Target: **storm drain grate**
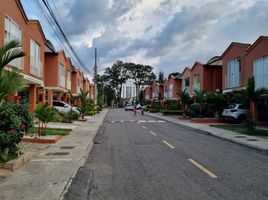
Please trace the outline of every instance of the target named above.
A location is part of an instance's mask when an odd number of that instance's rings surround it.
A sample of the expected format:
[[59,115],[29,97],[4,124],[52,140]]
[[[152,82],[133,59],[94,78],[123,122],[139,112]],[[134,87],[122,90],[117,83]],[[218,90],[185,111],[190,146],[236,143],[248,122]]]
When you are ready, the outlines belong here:
[[233,136],[236,138],[247,138],[244,136]]
[[46,155],[69,155],[69,152],[49,152],[51,153],[47,153]]
[[76,147],[74,146],[64,146],[60,147],[60,149],[74,149]]
[[258,141],[260,140],[254,139],[246,139],[249,141]]

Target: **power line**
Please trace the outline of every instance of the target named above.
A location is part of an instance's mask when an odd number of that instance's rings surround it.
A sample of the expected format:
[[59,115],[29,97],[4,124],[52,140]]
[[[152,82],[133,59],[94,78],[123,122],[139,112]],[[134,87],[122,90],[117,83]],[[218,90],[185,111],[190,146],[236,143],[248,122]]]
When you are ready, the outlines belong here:
[[64,39],[67,44],[75,57],[76,57],[77,60],[84,69],[85,70],[88,72],[90,71],[85,67],[85,65],[79,57],[77,53],[70,42],[68,38],[62,29],[51,8],[47,0],[42,0],[42,1],[49,12],[53,20],[57,27]]
[[[49,25],[49,26],[55,34],[57,41],[58,39],[58,44],[60,45],[62,49],[64,49],[66,53],[68,53],[72,58],[72,55],[69,49],[65,47],[65,43],[61,35],[54,25],[53,26],[53,22],[45,11],[41,4],[37,1],[39,0],[34,0],[35,5],[38,10],[37,12],[41,13],[42,15],[38,16],[40,17],[39,19],[45,23],[43,20],[45,19]],[[73,59],[74,62],[76,63],[75,61],[77,60]],[[34,8],[33,6],[32,8]]]

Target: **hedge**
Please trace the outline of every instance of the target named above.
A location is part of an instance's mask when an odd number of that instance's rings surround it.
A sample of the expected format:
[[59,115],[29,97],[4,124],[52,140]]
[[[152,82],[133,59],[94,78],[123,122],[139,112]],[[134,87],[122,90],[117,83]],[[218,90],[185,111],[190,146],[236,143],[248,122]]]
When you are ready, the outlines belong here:
[[165,115],[183,115],[184,113],[184,111],[182,110],[161,110],[159,111]]

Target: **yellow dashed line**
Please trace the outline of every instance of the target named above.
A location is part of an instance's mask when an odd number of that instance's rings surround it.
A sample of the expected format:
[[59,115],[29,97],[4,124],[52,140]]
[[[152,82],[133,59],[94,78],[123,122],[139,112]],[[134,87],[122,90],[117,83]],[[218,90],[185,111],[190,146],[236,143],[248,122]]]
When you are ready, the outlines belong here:
[[176,148],[175,147],[165,140],[163,140],[163,144],[164,143],[169,147],[172,149]]
[[150,131],[151,134],[155,136],[157,136],[157,134],[156,134],[152,131]]
[[188,159],[189,163],[190,162],[195,166],[205,173],[212,178],[217,179],[218,177],[213,173],[198,163],[192,159]]

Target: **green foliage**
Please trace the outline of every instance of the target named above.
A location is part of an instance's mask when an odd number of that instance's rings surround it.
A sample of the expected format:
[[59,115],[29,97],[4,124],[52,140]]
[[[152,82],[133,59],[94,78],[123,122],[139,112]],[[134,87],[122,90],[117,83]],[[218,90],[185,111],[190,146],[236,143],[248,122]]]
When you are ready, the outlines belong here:
[[158,78],[158,82],[159,84],[163,84],[164,82],[164,73],[161,69],[159,72]]
[[28,112],[28,106],[25,104],[17,104],[19,103],[14,104],[6,102],[3,102],[0,107],[0,120],[1,118],[0,125],[0,131],[8,131],[12,129],[18,132],[24,131],[32,127],[33,123],[32,119],[32,115]]
[[30,114],[27,109],[29,108],[25,105],[8,103],[9,102],[3,102],[0,106],[0,117],[1,121],[0,122],[0,159],[5,161],[9,158],[8,157],[16,154],[17,155],[19,149],[18,146],[23,136],[22,132],[26,131],[27,130],[32,127],[32,119]]
[[51,108],[46,104],[38,104],[35,109],[34,114],[38,119],[39,120],[38,127],[38,135],[46,135],[46,127],[47,123],[53,121],[58,118],[59,118],[59,114],[55,109]]
[[184,114],[184,110],[161,110],[159,111],[165,115],[183,115]]
[[160,108],[148,108],[148,111],[151,113],[155,113],[160,112]]
[[78,120],[79,116],[79,114],[75,111],[71,110],[73,111],[70,111],[62,116],[61,122],[66,123],[71,123],[75,120]]
[[[254,77],[249,77],[247,82],[247,86],[246,90],[249,101],[250,99],[252,100],[254,99],[255,87],[255,81]],[[249,105],[249,102],[248,103]]]
[[24,89],[25,87],[22,76],[17,73],[14,71],[7,71],[3,70],[5,66],[9,64],[12,60],[25,56],[25,54],[22,49],[20,44],[18,42],[14,41],[10,41],[0,48],[0,103],[9,96],[15,93]]
[[186,88],[185,90],[184,88],[183,92],[182,90],[177,91],[179,92],[177,93],[180,99],[182,105],[185,110],[185,106],[188,105],[191,99],[189,94]]
[[111,106],[112,102],[115,101],[116,95],[115,91],[110,85],[106,85],[104,88],[104,99],[108,106]]
[[180,109],[179,101],[177,100],[167,100],[167,109],[170,110],[176,110]]

